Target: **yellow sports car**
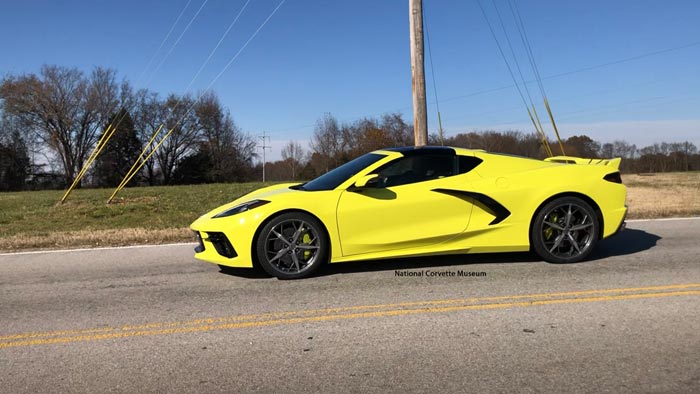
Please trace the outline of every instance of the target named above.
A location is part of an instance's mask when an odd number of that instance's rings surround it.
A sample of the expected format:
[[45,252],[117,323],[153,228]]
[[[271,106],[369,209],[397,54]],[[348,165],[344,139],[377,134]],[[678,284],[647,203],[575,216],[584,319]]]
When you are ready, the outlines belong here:
[[539,160],[474,150],[444,147],[408,147],[379,150],[366,154],[306,183],[280,184],[257,190],[202,216],[191,225],[197,236],[196,258],[225,267],[252,267],[257,264],[270,274],[282,279],[302,278],[312,274],[325,263],[425,255],[525,251],[532,250],[547,262],[572,263],[586,258],[600,239],[608,237],[624,228],[626,191],[618,170],[620,159],[602,160],[560,156]]

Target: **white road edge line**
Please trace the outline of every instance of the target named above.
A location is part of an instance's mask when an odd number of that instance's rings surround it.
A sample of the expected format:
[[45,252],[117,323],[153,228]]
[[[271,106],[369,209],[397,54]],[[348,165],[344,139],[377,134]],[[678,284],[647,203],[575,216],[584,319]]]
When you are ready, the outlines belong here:
[[700,219],[700,216],[696,216],[692,217],[680,217],[668,218],[646,219],[640,219],[626,220],[627,223],[643,222],[654,221],[670,221],[691,220],[695,220]]
[[[48,250],[42,250],[19,252],[10,252],[0,253],[0,256],[25,255],[40,254],[57,253],[74,252],[97,251],[145,248],[165,247],[176,246],[187,246],[185,245],[195,246],[196,242],[184,242],[182,243],[156,244],[157,245],[136,245],[111,247],[89,248],[66,249]],[[699,220],[700,216],[693,217],[668,218],[650,219],[642,219],[626,220],[627,223],[647,222],[658,221],[670,221],[693,220]]]
[[37,254],[52,253],[77,252],[96,251],[118,250],[125,249],[150,248],[177,246],[195,246],[197,242],[184,242],[182,243],[154,244],[148,245],[139,245],[123,246],[109,247],[87,248],[66,249],[46,250],[40,250],[20,252],[10,252],[0,253],[0,256],[25,255]]

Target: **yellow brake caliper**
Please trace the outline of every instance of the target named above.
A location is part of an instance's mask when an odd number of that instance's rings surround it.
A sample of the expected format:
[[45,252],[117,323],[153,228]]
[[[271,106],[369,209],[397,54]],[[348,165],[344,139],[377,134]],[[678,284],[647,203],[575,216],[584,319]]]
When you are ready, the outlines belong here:
[[[307,233],[305,233],[302,238],[302,242],[308,245],[310,241],[311,243],[311,238],[309,234]],[[311,256],[311,251],[309,250],[305,250],[303,254],[303,256],[304,260],[308,260]]]
[[[548,240],[550,240],[553,234],[553,229],[550,227],[548,227],[548,228],[544,230],[545,239]],[[551,219],[550,223],[557,223],[558,219],[558,216],[554,215]]]

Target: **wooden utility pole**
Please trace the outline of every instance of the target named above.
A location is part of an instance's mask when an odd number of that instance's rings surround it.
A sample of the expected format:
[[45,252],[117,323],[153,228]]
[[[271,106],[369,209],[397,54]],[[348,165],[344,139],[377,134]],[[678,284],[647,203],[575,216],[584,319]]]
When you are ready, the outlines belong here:
[[414,130],[415,146],[426,146],[428,137],[427,126],[427,117],[426,94],[424,66],[423,20],[422,5],[422,0],[409,0],[410,33],[412,82],[414,118]]

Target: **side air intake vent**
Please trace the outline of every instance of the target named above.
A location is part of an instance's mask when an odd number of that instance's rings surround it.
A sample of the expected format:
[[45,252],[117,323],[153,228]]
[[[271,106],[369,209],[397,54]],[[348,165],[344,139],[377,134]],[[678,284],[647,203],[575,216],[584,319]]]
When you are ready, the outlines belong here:
[[235,250],[227,238],[224,233],[218,232],[207,232],[208,239],[213,245],[217,252],[221,255],[228,258],[232,258],[238,256]]

